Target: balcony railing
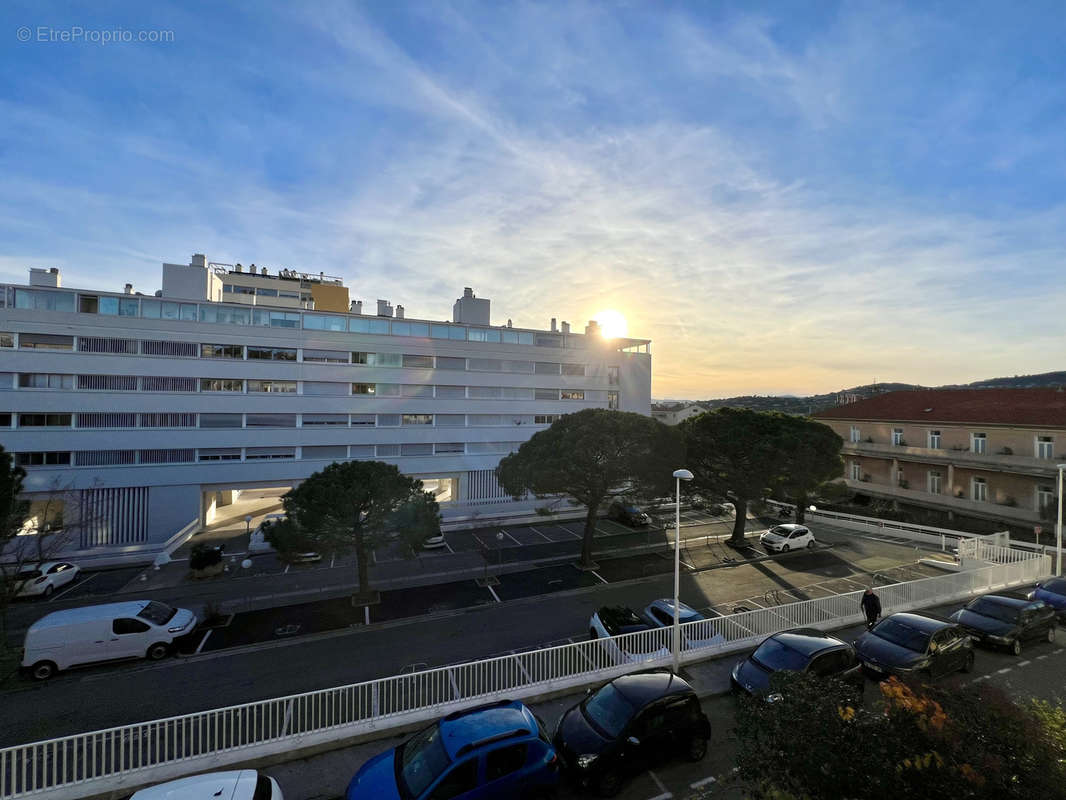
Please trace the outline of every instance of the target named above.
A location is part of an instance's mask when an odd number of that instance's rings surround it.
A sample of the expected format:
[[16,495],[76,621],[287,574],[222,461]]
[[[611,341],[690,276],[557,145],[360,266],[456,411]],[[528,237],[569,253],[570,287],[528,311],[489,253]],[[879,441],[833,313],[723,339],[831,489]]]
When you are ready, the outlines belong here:
[[849,488],[867,494],[872,494],[912,502],[918,505],[934,505],[945,509],[984,517],[1005,518],[1028,523],[1040,523],[1040,515],[1035,510],[991,502],[981,502],[945,494],[934,494],[921,490],[910,489],[884,483],[846,479],[845,483]]
[[974,453],[969,450],[955,450],[944,448],[933,448],[860,441],[862,442],[844,442],[843,451],[847,454],[863,456],[894,458],[907,461],[918,461],[979,468],[985,470],[1008,472],[1018,472],[1045,477],[1057,476],[1056,460],[1024,456],[995,453]]

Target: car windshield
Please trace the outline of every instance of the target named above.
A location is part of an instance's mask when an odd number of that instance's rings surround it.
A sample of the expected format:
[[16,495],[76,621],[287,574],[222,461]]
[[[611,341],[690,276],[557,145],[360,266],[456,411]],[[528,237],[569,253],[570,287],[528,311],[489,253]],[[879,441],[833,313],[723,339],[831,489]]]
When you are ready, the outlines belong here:
[[792,649],[775,639],[771,638],[763,642],[752,655],[752,660],[769,671],[775,671],[786,670],[800,672],[806,668],[808,661],[806,655]]
[[155,601],[151,601],[136,615],[156,625],[161,625],[170,621],[177,613],[177,609],[160,602]]
[[18,571],[17,578],[21,580],[25,580],[40,577],[42,573],[40,569],[25,569]]
[[1042,589],[1054,594],[1066,595],[1066,579],[1054,579],[1043,584]]
[[930,634],[909,626],[893,618],[888,618],[883,620],[874,627],[872,633],[878,637],[909,650],[920,653],[924,653],[929,645]]
[[439,725],[433,725],[417,734],[399,748],[397,759],[398,782],[408,797],[418,797],[446,770],[450,763],[450,759],[443,745]]
[[1019,609],[1004,605],[996,602],[988,598],[978,598],[967,605],[967,609],[982,616],[988,617],[1003,622],[1010,623],[1014,623],[1018,621]]
[[618,737],[633,714],[634,709],[631,703],[611,684],[607,684],[598,691],[585,700],[582,706],[583,713],[590,723],[608,738],[614,738]]

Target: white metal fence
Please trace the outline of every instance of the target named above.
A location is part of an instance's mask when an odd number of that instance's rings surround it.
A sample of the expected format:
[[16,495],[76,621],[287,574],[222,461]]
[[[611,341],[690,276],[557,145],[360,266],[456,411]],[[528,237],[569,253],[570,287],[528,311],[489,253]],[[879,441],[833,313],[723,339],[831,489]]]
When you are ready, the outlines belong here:
[[[665,628],[427,670],[340,687],[0,749],[0,798],[41,797],[63,800],[125,790],[208,769],[325,744],[430,719],[461,707],[502,697],[529,698],[605,680],[639,668],[669,665],[670,629]],[[797,626],[835,628],[862,621],[859,591],[684,624],[682,661],[687,663],[749,648],[766,635]],[[978,543],[978,556],[990,564],[978,569],[876,588],[885,611],[890,612],[949,602],[977,593],[1035,581],[1050,574],[1050,557]]]

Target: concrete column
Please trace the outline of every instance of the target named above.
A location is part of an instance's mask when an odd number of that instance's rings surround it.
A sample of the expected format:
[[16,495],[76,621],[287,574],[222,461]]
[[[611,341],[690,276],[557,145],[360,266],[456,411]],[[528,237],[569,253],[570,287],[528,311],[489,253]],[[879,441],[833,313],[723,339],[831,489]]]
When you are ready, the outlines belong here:
[[954,468],[953,464],[949,464],[947,470],[947,491],[951,497],[955,497],[954,480]]

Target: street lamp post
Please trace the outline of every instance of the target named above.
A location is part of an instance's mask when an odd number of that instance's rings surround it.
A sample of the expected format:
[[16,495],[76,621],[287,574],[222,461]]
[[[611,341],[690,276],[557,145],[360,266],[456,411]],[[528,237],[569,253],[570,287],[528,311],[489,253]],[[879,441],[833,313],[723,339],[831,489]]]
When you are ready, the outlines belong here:
[[1057,576],[1062,576],[1062,542],[1063,520],[1063,474],[1066,469],[1066,463],[1057,465],[1058,472],[1057,493],[1057,513],[1056,536],[1056,565],[1055,572]]
[[679,621],[679,586],[680,546],[680,483],[682,479],[688,481],[693,479],[693,473],[686,469],[679,469],[673,473],[676,483],[674,577],[673,609],[672,644],[673,669],[676,674],[679,670],[680,634]]

